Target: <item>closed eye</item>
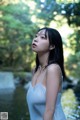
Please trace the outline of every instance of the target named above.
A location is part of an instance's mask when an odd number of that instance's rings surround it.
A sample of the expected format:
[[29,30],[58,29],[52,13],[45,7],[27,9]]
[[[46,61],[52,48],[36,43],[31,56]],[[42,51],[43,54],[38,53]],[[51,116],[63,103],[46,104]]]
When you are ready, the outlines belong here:
[[46,38],[45,36],[38,35],[36,34],[34,38],[38,37],[38,36],[43,39],[47,39]]
[[42,39],[45,39],[45,36],[41,36]]

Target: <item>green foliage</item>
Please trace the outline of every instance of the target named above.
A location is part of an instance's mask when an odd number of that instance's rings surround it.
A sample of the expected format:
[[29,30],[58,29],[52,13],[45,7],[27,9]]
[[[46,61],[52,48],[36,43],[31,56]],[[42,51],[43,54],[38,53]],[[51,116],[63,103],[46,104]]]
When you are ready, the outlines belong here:
[[70,75],[76,77],[74,78],[79,78],[80,80],[80,33],[79,35],[80,30],[79,32],[78,30],[74,32],[76,33],[69,36],[69,48],[70,46],[73,52],[74,50],[73,54],[70,54],[68,58],[67,57],[66,68],[70,71]]
[[80,28],[79,30],[80,26],[80,11],[79,13],[80,5],[80,1],[72,3],[71,2],[66,4],[62,3],[61,6],[61,11],[60,11],[63,17],[64,16],[67,20],[67,22],[70,27],[73,27],[71,28],[75,31],[74,32],[73,34],[70,34],[69,38],[68,36],[69,46],[68,45],[69,49],[73,52],[71,53],[70,54],[67,59],[67,62],[65,64],[67,65],[65,65],[67,70],[69,71],[69,75],[74,77],[80,79]]
[[[70,73],[70,75],[74,76],[79,78],[79,71],[80,65],[79,61],[80,55],[79,51],[80,41],[80,29],[79,31],[80,25],[80,11],[79,13],[80,5],[80,1],[76,0],[75,2],[70,1],[56,0],[45,0],[43,1],[39,0],[35,1],[37,0],[31,1],[33,0],[27,0],[27,3],[25,0],[25,3],[20,1],[16,4],[9,3],[6,5],[2,4],[0,7],[0,61],[1,65],[0,69],[2,67],[14,68],[14,70],[20,69],[21,70],[26,70],[30,71],[31,69],[31,65],[34,61],[35,56],[32,52],[31,47],[31,43],[34,35],[39,27],[48,26],[49,26],[52,21],[54,21],[57,25],[58,23],[58,27],[63,25],[63,19],[65,18],[67,19],[67,23],[74,31],[74,33],[69,36],[69,46],[67,45],[64,46],[68,46],[71,51],[72,49],[72,54],[67,58],[66,67],[66,68]],[[56,19],[57,16],[61,16],[61,19]],[[75,68],[72,66],[76,66]],[[65,40],[64,43],[66,43]],[[71,64],[71,69],[70,67]]]
[[[64,92],[62,96],[62,99],[61,100],[64,112],[67,118],[67,120],[69,120],[68,117],[74,115],[72,114],[76,114],[76,112],[78,104],[76,97],[73,90],[71,89],[69,89],[65,91]],[[75,105],[75,103],[76,103],[76,104]],[[74,112],[74,110],[75,110],[75,111]],[[70,117],[70,119],[71,119],[71,118]]]
[[70,54],[70,55],[67,60],[66,67],[70,72],[70,76],[74,76],[76,78],[80,78],[80,52],[78,52],[74,55]]
[[31,20],[31,15],[29,13],[29,7],[27,5],[23,4],[19,4],[21,3],[17,4],[9,4],[6,6],[1,6],[0,9],[2,16],[0,19],[2,31],[1,29],[0,37],[1,35],[0,45],[0,49],[1,53],[0,58],[3,64],[1,65],[4,66],[8,66],[15,67],[15,69],[18,67],[22,67],[22,69],[25,69],[30,70],[31,68],[31,64],[33,60],[33,55],[31,59],[30,58],[31,54],[32,56],[31,46],[31,42],[33,38],[35,31],[36,33],[37,28],[38,28],[36,24],[34,24]]

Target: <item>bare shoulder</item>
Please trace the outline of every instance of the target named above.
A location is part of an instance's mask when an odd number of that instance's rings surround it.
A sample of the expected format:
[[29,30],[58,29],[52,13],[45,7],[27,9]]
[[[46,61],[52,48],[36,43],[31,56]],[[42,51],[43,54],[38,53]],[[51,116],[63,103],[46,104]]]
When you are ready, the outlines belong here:
[[[55,84],[56,85],[57,83],[57,85],[61,83],[61,78],[62,74],[60,66],[57,64],[50,64],[47,68],[47,76],[46,74],[47,80],[47,84],[51,84],[50,85],[50,87],[52,83],[52,85]],[[48,82],[49,82],[50,83],[48,83]]]
[[61,74],[61,69],[59,65],[57,64],[50,64],[47,69],[47,73],[52,73]]

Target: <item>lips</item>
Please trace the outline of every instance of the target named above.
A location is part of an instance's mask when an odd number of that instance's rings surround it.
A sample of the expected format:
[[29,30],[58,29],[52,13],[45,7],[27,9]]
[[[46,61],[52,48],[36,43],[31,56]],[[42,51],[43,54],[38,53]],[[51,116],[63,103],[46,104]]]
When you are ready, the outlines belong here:
[[38,46],[34,43],[31,45],[34,47]]

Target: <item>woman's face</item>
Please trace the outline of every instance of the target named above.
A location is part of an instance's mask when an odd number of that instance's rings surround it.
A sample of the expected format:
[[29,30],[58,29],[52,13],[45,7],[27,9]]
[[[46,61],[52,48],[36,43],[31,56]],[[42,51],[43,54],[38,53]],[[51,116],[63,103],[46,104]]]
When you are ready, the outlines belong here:
[[49,50],[49,41],[48,36],[46,39],[45,34],[45,29],[44,29],[40,31],[36,34],[36,35],[32,42],[32,50],[37,53],[39,53],[48,52]]

